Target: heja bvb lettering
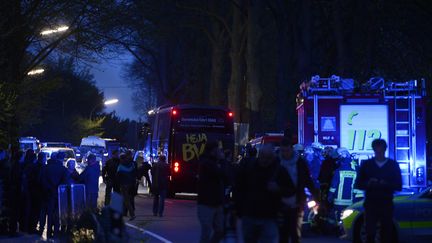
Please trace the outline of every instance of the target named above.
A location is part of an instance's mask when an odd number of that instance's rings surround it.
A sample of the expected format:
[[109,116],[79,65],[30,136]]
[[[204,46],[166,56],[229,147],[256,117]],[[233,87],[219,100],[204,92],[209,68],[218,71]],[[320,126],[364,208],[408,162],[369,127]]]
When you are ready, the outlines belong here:
[[182,145],[182,160],[186,162],[195,159],[199,159],[200,155],[204,153],[205,146],[208,140],[206,134],[202,133],[200,134],[186,134],[186,143]]

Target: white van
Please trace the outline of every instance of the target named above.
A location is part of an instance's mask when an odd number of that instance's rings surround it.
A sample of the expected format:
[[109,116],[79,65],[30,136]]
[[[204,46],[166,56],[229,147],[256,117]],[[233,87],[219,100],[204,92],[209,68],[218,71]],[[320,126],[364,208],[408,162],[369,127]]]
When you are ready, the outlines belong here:
[[29,149],[31,149],[35,151],[35,152],[39,152],[40,150],[40,142],[37,138],[33,137],[21,137],[20,139],[19,137],[19,142],[20,150],[25,151]]

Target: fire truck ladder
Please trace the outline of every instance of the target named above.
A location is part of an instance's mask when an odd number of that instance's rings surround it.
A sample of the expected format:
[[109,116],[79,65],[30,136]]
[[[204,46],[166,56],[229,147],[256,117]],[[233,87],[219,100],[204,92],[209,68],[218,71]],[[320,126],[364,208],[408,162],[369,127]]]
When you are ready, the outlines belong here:
[[403,187],[410,187],[410,172],[413,165],[415,164],[416,155],[416,118],[415,114],[416,110],[416,81],[410,81],[405,83],[390,83],[389,91],[394,91],[395,140],[395,159],[399,164],[401,169],[402,175]]

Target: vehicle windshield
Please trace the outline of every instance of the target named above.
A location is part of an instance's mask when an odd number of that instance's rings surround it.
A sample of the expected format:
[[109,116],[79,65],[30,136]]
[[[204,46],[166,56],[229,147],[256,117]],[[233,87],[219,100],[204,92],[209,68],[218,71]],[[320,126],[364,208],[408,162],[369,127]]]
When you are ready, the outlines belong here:
[[80,147],[79,146],[80,153],[84,153],[82,154],[89,152],[97,154],[100,154],[105,152],[105,148],[98,146],[90,146],[84,145]]
[[20,143],[20,149],[23,150],[33,149],[33,143]]

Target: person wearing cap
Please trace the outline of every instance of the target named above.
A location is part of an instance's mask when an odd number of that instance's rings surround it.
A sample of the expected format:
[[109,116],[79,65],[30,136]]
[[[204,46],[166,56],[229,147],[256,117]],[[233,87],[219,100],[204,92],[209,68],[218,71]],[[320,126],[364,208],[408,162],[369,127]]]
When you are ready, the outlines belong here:
[[357,170],[358,170],[356,162],[351,158],[349,151],[345,148],[338,148],[337,151],[339,158],[340,165],[335,171],[329,190],[328,196],[328,200],[333,206],[337,223],[340,219],[341,213],[346,207],[350,206],[353,202],[353,188],[355,180],[357,176]]

